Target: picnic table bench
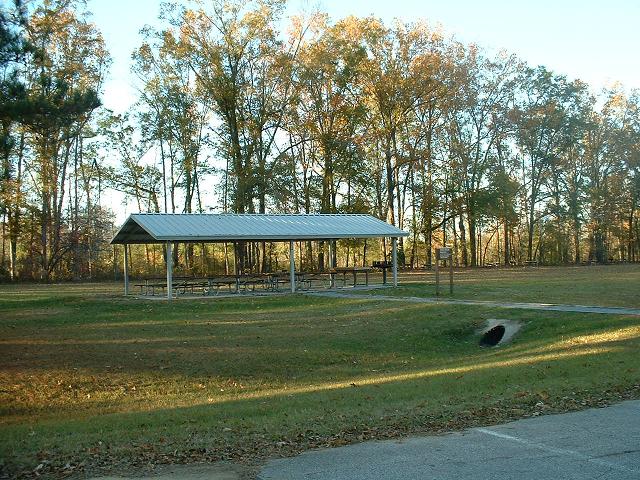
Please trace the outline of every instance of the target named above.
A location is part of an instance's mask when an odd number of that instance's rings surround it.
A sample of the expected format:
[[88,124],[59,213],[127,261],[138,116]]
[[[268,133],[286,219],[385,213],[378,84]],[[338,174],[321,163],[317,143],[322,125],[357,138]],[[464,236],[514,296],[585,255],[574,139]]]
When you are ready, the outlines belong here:
[[229,292],[236,291],[239,289],[238,280],[236,276],[226,275],[222,275],[224,276],[208,277],[203,284],[202,295],[210,295],[215,292],[216,295],[219,294],[221,288],[226,287],[229,289]]
[[300,281],[302,290],[310,290],[314,283],[320,283],[323,288],[330,288],[332,284],[332,276],[336,273],[329,271],[320,271],[316,272],[307,272],[302,276]]
[[586,266],[594,266],[598,264],[599,263],[595,260],[587,260],[581,262],[581,265]]

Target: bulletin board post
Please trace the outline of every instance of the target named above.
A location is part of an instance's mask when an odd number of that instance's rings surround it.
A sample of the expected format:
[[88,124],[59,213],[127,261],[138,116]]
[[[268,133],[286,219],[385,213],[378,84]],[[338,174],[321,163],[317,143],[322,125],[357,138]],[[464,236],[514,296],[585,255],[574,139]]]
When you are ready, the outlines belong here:
[[453,263],[451,247],[442,247],[440,248],[436,248],[436,261],[435,265],[436,287],[436,296],[440,296],[440,262],[443,261],[445,268],[448,260],[449,265],[449,286],[450,294],[453,294]]

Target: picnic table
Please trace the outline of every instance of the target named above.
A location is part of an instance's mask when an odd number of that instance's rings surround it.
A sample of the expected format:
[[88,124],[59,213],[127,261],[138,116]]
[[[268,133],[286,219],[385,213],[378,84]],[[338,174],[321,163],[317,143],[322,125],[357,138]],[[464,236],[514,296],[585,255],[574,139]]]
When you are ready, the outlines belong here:
[[[228,293],[240,293],[254,291],[259,288],[272,291],[280,291],[283,285],[290,284],[290,273],[285,271],[262,274],[255,274],[221,275],[197,278],[193,276],[179,276],[173,277],[173,291],[178,295],[194,294],[199,291],[203,295],[218,295],[221,291],[228,290]],[[346,278],[348,274],[353,275],[353,286],[358,285],[358,274],[365,274],[365,285],[369,285],[369,274],[373,269],[369,267],[339,267],[328,271],[316,272],[295,271],[296,288],[300,290],[309,290],[315,282],[321,282],[325,288],[333,287],[336,275],[342,274],[342,283],[344,287],[347,283]],[[140,288],[140,294],[153,296],[165,293],[167,288],[166,277],[148,277],[141,283],[134,284]]]
[[234,275],[220,275],[222,276],[207,277],[203,285],[203,295],[219,294],[221,288],[227,287],[230,293],[231,291],[239,292],[239,287],[238,276]]
[[[136,287],[140,287],[140,295],[155,295],[156,289],[160,289],[163,293],[167,287],[166,281],[166,277],[148,277],[143,279],[142,283],[133,284]],[[182,287],[183,288],[189,288],[189,282],[195,279],[194,277],[186,276],[179,276],[177,277],[173,277],[174,283],[174,288]]]
[[[274,272],[267,274],[269,279],[268,281],[269,285],[268,288],[274,291],[280,291],[280,286],[286,284],[290,283],[290,271],[281,271],[279,272]],[[300,289],[308,289],[310,286],[310,281],[306,279],[308,272],[298,271],[294,271],[296,285],[300,286]]]
[[336,272],[330,271],[316,271],[314,272],[308,272],[304,274],[301,278],[301,289],[310,289],[314,282],[320,282],[323,288],[331,288],[333,284],[332,279]]
[[269,274],[246,274],[238,276],[238,290],[242,289],[246,292],[250,290],[255,291],[256,287],[260,286],[266,289],[269,289],[271,285],[270,282],[270,278]]
[[268,274],[240,274],[238,275],[225,275],[207,278],[203,294],[208,295],[214,294],[219,294],[221,288],[227,287],[230,292],[240,293],[242,291],[255,291],[257,287],[262,287],[266,289],[270,288],[270,278]]
[[346,286],[346,275],[350,273],[353,277],[353,284],[354,288],[357,284],[358,273],[364,273],[365,277],[365,285],[369,285],[369,273],[373,269],[370,267],[335,267],[332,273],[338,274],[342,273],[343,286]]
[[[260,286],[268,286],[268,276],[259,274],[243,274],[241,275],[223,275],[203,278],[199,278],[191,276],[183,276],[173,277],[173,289],[177,295],[194,294],[201,291],[203,295],[219,294],[221,289],[227,287],[230,292],[253,291]],[[155,296],[158,292],[164,294],[167,287],[166,278],[162,277],[150,277],[144,279],[143,283],[134,284],[140,288],[141,295],[148,295]]]

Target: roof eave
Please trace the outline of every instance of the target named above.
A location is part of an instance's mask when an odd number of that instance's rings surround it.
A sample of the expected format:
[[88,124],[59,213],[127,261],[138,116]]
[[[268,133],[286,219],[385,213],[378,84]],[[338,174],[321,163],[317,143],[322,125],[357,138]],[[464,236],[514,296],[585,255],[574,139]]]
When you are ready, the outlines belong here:
[[[130,214],[127,219],[112,238],[109,244],[154,244],[166,242],[204,243],[217,243],[241,241],[273,241],[277,242],[292,241],[326,240],[339,239],[356,239],[406,237],[410,234],[391,225],[387,225],[388,230],[374,233],[345,233],[341,234],[275,235],[262,236],[253,234],[249,235],[224,235],[219,236],[203,235],[155,235],[144,220],[144,216],[149,214]],[[136,226],[142,231],[134,231]],[[156,215],[166,215],[164,214],[152,214]],[[132,228],[130,232],[125,231]],[[368,216],[362,213],[363,217]],[[123,238],[118,239],[119,235]]]
[[118,230],[109,243],[113,245],[117,244],[140,243],[156,243],[154,242],[137,242],[115,241],[125,227],[129,224],[130,221],[134,223],[143,230],[154,240],[158,241],[158,238],[152,233],[142,224],[134,218],[136,214],[130,214],[127,219]]
[[403,231],[396,233],[372,234],[355,234],[333,235],[307,235],[285,236],[228,236],[222,237],[200,236],[158,236],[156,241],[163,242],[169,241],[174,242],[214,242],[237,241],[292,241],[323,240],[346,239],[388,238],[399,237],[408,237],[409,233]]

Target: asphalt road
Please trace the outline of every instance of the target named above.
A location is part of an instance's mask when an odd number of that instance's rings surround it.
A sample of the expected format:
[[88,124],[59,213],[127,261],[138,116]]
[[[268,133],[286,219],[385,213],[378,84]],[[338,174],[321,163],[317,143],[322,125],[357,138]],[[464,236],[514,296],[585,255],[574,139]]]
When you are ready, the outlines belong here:
[[307,452],[294,458],[271,460],[258,475],[259,480],[318,479],[345,480],[408,480],[412,479],[499,480],[505,479],[532,480],[587,479],[640,480],[640,401],[629,401],[610,407],[565,414],[536,417],[496,426],[472,429],[464,432],[438,436],[418,437],[395,441],[368,442],[344,447]]

